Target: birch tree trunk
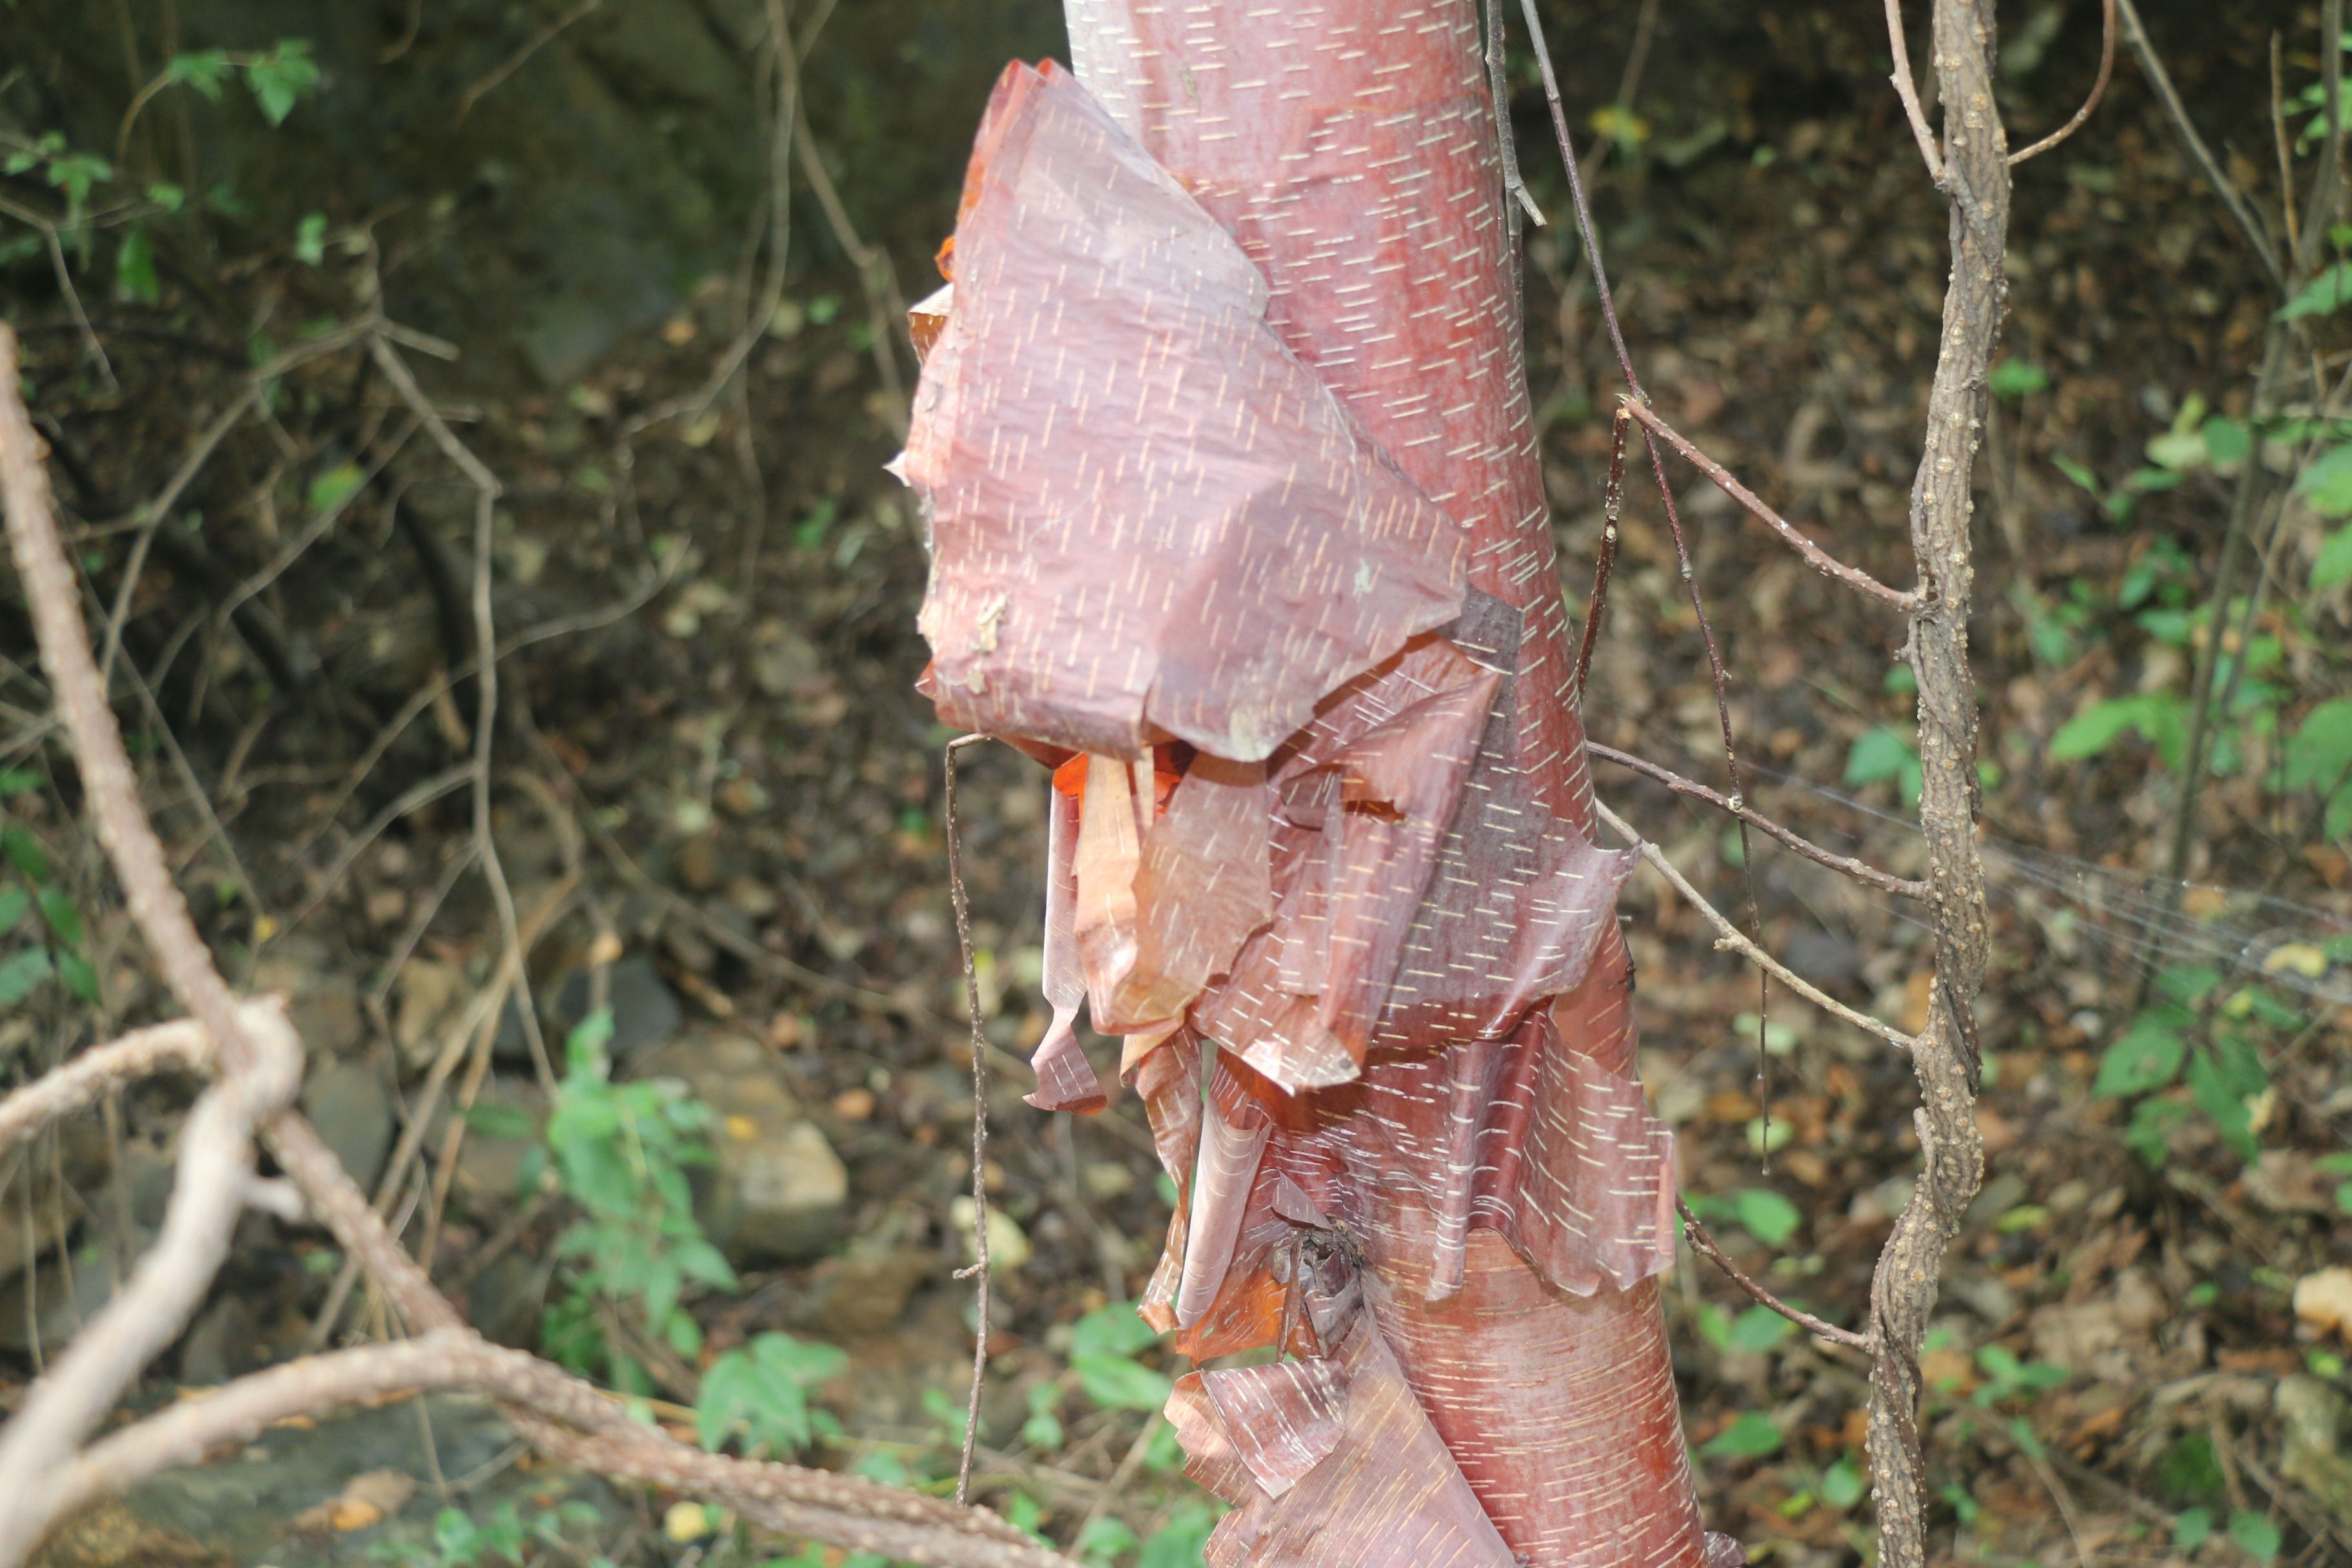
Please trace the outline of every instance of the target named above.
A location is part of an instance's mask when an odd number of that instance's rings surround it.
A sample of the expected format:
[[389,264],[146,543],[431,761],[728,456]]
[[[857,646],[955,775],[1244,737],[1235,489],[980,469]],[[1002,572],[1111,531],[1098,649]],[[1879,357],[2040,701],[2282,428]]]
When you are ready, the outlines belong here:
[[953,248],[951,295],[918,311],[929,350],[904,468],[931,519],[930,687],[945,718],[1011,739],[1056,767],[1045,982],[1058,1018],[1037,1057],[1040,1106],[1088,1110],[1103,1095],[1067,1027],[1082,999],[1124,1055],[1183,1199],[1144,1310],[1199,1359],[1275,1343],[1296,1360],[1186,1377],[1170,1408],[1197,1478],[1237,1504],[1210,1549],[1212,1563],[1679,1565],[1714,1555],[1696,1519],[1655,1279],[1673,1261],[1673,1148],[1633,1081],[1633,973],[1612,912],[1631,857],[1594,846],[1591,794],[1525,375],[1516,268],[1475,0],[1333,0],[1297,5],[1066,0],[1076,77],[1011,68],[982,125]]

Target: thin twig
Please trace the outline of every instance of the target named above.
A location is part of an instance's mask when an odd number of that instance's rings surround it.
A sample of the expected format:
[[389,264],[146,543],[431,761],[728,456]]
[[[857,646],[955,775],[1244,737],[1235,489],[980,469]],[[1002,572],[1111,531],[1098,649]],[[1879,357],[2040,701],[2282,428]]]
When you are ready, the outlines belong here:
[[[474,831],[479,862],[491,892],[503,943],[510,952],[520,946],[520,920],[491,825],[492,752],[497,724],[499,661],[493,604],[493,550],[496,506],[503,487],[487,467],[459,440],[385,337],[373,333],[367,341],[371,354],[397,394],[423,423],[427,434],[476,489],[472,618],[478,664],[473,752],[469,762]],[[514,981],[525,1040],[542,1089],[552,1095],[556,1079],[525,969],[518,965]]]
[[988,1049],[971,930],[968,893],[961,873],[957,795],[960,753],[990,738],[977,733],[952,740],[944,751],[943,820],[951,903],[958,935],[970,1025],[973,1096],[971,1172],[974,1263],[958,1275],[973,1279],[976,1305],[972,1370],[955,1497],[959,1504],[967,1500],[988,1355],[991,1279],[985,1168],[988,1136],[985,1064]]
[[1916,1047],[1915,1038],[1878,1019],[1840,1003],[1792,972],[1743,933],[1689,882],[1656,845],[1645,839],[1604,804],[1595,801],[1595,809],[1601,821],[1622,838],[1717,931],[1717,949],[1734,952],[1823,1010],[1906,1051]]
[[1703,801],[1760,829],[1792,850],[1819,864],[1894,894],[1925,900],[1930,893],[1927,881],[1898,877],[1853,857],[1843,856],[1818,845],[1741,803],[1644,759],[1600,743],[1588,742],[1588,750],[1592,755],[1643,774],[1681,795]]
[[1607,595],[1619,541],[1623,495],[1623,467],[1631,415],[1622,402],[1612,421],[1612,446],[1604,487],[1603,531],[1596,558],[1593,587],[1588,602],[1574,670],[1573,683],[1580,710],[1586,704],[1590,669],[1606,608]]
[[1739,1268],[1726,1256],[1684,1198],[1677,1194],[1676,1207],[1685,1223],[1685,1236],[1695,1250],[1712,1262],[1742,1291],[1757,1302],[1815,1336],[1868,1353],[1875,1349],[1869,1335],[1839,1327],[1783,1301]]
[[[1535,0],[1520,0],[1569,184],[1579,232],[1593,278],[1596,299],[1627,388],[1635,403],[1649,403],[1628,351],[1599,243],[1597,229]],[[1706,651],[1732,798],[1745,799],[1728,703],[1728,680],[1712,621],[1704,600],[1660,447],[1645,428],[1644,446],[1682,576]],[[1766,1038],[1769,1011],[1769,973],[1759,969],[1756,1053],[1758,1097],[1768,1134],[1771,1118],[1769,1059]],[[1738,823],[1743,891],[1755,949],[1760,952],[1762,927],[1750,867],[1752,860],[1746,823]],[[1769,1169],[1770,1140],[1767,1137],[1761,1157]]]
[[2247,238],[2275,290],[2283,296],[2288,284],[2277,252],[2242,189],[2233,181],[2201,137],[2147,34],[2133,0],[2115,0],[2135,55],[2179,138]]
[[2008,160],[2012,168],[2061,144],[2084,124],[2098,107],[2112,75],[2116,31],[2116,0],[2103,0],[2103,29],[2101,60],[2095,81],[2083,105],[2069,121],[2056,130],[2024,149],[2011,154]]
[[96,1104],[111,1089],[168,1069],[206,1071],[213,1066],[216,1055],[212,1041],[197,1025],[184,1020],[138,1030],[104,1045],[94,1047],[0,1100],[0,1155],[47,1126]]
[[475,104],[515,73],[538,52],[566,29],[601,7],[604,0],[579,0],[570,10],[545,25],[488,75],[469,86],[462,95],[452,123],[463,123]]
[[1944,166],[1919,97],[1908,51],[1900,0],[1884,0],[1894,69],[1890,79],[1905,110],[1906,119],[1931,180],[1940,188],[1947,183]]
[[1650,432],[1659,437],[1745,510],[1767,525],[1819,572],[1898,609],[1908,611],[1918,604],[1917,592],[1899,590],[1885,584],[1868,574],[1840,562],[1786,521],[1722,467],[1676,431],[1645,403],[1621,397],[1625,411]]

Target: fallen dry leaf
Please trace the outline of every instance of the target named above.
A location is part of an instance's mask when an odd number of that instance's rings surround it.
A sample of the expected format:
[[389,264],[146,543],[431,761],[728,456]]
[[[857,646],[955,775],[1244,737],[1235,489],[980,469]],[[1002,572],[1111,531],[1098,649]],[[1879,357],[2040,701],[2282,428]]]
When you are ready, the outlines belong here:
[[2305,1276],[2297,1281],[2293,1296],[2293,1307],[2297,1318],[2324,1333],[2332,1331],[2352,1342],[2352,1268],[2333,1266]]

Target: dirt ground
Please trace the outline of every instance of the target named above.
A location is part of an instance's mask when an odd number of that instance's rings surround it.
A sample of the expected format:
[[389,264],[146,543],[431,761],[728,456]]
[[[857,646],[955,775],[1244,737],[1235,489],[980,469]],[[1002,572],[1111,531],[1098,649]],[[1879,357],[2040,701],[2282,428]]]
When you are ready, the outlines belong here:
[[[810,1437],[820,1461],[936,1486],[952,1471],[971,1301],[950,1277],[965,1247],[973,1104],[941,806],[948,735],[915,691],[919,520],[889,475],[913,368],[889,312],[930,284],[971,121],[1006,55],[1060,49],[1049,5],[847,6],[810,57],[806,110],[838,220],[798,168],[780,300],[762,282],[760,7],[713,3],[692,49],[616,5],[525,50],[559,7],[460,6],[392,63],[407,9],[270,7],[272,36],[320,35],[316,137],[220,132],[257,216],[160,228],[153,300],[126,297],[111,261],[76,301],[42,255],[0,253],[0,310],[23,331],[92,605],[122,604],[121,700],[158,820],[232,976],[294,996],[316,1060],[307,1099],[346,1162],[375,1175],[439,1279],[498,1337],[538,1348],[562,1332],[560,1240],[580,1218],[537,1152],[565,1033],[608,1005],[621,1078],[677,1078],[715,1110],[701,1217],[738,1282],[688,1289],[699,1344],[667,1343],[643,1318],[608,1314],[658,1417],[690,1424],[703,1372],[766,1331],[846,1352],[814,1386],[835,1425]],[[2301,1283],[2352,1264],[2352,881],[2310,795],[2276,787],[2280,735],[2347,693],[2345,595],[2283,588],[2253,629],[2275,644],[2233,766],[2205,791],[2187,886],[2165,881],[2179,792],[2160,743],[2126,734],[2085,761],[2053,739],[2103,699],[2179,689],[2232,482],[2210,467],[2128,493],[2151,439],[2242,411],[2274,295],[2128,57],[2079,135],[2019,172],[2007,360],[1982,462],[1975,658],[1984,710],[1995,969],[1982,1006],[1988,1183],[1956,1247],[1925,1367],[1937,1538],[1955,1561],[1990,1563],[2352,1563],[2351,1309]],[[1905,521],[1945,276],[1945,219],[1885,85],[1875,5],[1663,6],[1594,202],[1636,363],[1666,416],[1837,554],[1892,582],[1907,578]],[[980,1488],[1058,1539],[1091,1524],[1102,1560],[1171,1568],[1198,1536],[1164,1428],[1071,1369],[1092,1312],[1138,1294],[1168,1207],[1139,1108],[1049,1121],[1020,1103],[1038,994],[1043,776],[1009,750],[973,752],[963,774],[961,849],[991,1054],[987,1172],[1005,1226]],[[1916,1165],[1910,1072],[1882,1043],[1774,988],[1759,1101],[1754,977],[1645,871],[1622,909],[1639,970],[1643,1070],[1686,1190],[1742,1266],[1840,1323],[1861,1321],[1871,1267]],[[471,1561],[443,1512],[542,1519],[585,1503],[543,1562],[761,1563],[782,1549],[519,1459],[486,1417],[453,1405],[410,1462],[353,1430],[352,1459],[270,1483],[287,1444],[99,1518],[51,1550],[55,1563]],[[1911,699],[1900,629],[1790,558],[1686,468],[1682,507],[1719,636],[1751,795],[1768,814],[1906,877],[1925,867],[1902,785]],[[1706,1516],[1751,1553],[1803,1568],[1869,1561],[1859,1358],[1749,1310],[1686,1253],[1668,1313]],[[0,1174],[0,1406],[151,1231],[184,1086],[158,1084]],[[20,776],[4,807],[79,916],[96,1005],[61,981],[0,1012],[1,1084],[163,1005],[76,808],[18,604],[0,595],[0,767]],[[1555,220],[1531,241],[1528,328],[1565,593],[1582,606],[1599,531],[1613,371],[1530,87],[1514,105],[1538,202]],[[1709,672],[1655,497],[1633,492],[1587,721],[1595,739],[1723,786]],[[1775,951],[1849,1005],[1913,1027],[1925,1016],[1926,930],[1900,900],[1757,840],[1753,896]],[[340,1335],[366,1333],[320,1234],[254,1216],[212,1303],[142,1394],[153,1404]],[[2276,207],[2272,31],[2286,94],[2315,72],[2314,6],[2147,5],[2189,110],[2266,210]],[[500,657],[488,820],[467,771],[480,700],[473,673],[477,498],[365,356],[331,335],[375,300],[425,336],[405,352],[500,489],[487,538]],[[109,145],[123,105],[112,26],[0,12],[0,127]],[[2098,63],[2097,7],[2005,6],[2007,115],[2023,141],[2080,102]],[[1598,765],[1601,787],[1726,909],[1746,897],[1735,837],[1706,812]],[[1552,7],[1580,133],[1622,95],[1637,8]],[[249,366],[314,345],[195,468],[132,578],[136,507],[159,494],[238,393]],[[2172,1030],[2179,1081],[2126,1092],[2104,1070],[2118,1043]],[[2195,1087],[2249,1052],[2261,1082],[2227,1116]],[[320,1513],[354,1475],[406,1476],[362,1511]],[[2283,532],[2275,570],[2300,581],[2316,526]],[[455,126],[451,106],[521,54]]]

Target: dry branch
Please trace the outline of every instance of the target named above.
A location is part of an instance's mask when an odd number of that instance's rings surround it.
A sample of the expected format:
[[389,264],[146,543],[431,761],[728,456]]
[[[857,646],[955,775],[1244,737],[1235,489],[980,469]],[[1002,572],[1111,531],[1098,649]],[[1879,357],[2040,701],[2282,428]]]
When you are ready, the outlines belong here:
[[1925,1568],[1927,1480],[1918,1429],[1919,1350],[1936,1299],[1942,1256],[1981,1183],[1984,1156],[1973,1110],[1980,1058],[1972,1010],[1990,949],[1985,888],[1974,832],[1979,796],[1976,697],[1967,644],[1973,581],[1971,478],[1986,406],[1988,370],[2007,303],[2003,258],[2011,186],[2005,132],[1994,96],[1996,30],[1990,0],[1936,0],[1932,51],[1944,112],[1944,180],[1950,200],[1951,265],[1922,455],[1911,497],[1911,528],[1923,601],[1914,612],[1906,656],[1916,679],[1922,784],[1920,820],[1927,841],[1937,969],[1927,1025],[1910,1053],[1923,1099],[1916,1116],[1923,1172],[1883,1251],[1872,1286],[1874,1362],[1867,1437],[1884,1568]]
[[1717,931],[1717,948],[1734,953],[1823,1010],[1905,1050],[1912,1049],[1916,1043],[1914,1037],[1874,1017],[1842,1004],[1790,970],[1743,932],[1689,882],[1656,845],[1644,838],[1605,804],[1596,801],[1595,808],[1600,819],[1639,852],[1643,858]]
[[[41,447],[20,397],[15,334],[0,324],[0,487],[9,537],[61,720],[72,742],[97,830],[157,963],[194,1020],[100,1048],[79,1075],[0,1103],[0,1127],[58,1113],[142,1062],[201,1061],[207,1052],[181,1031],[201,1029],[223,1069],[184,1131],[179,1178],[162,1238],[121,1296],[40,1383],[0,1436],[0,1568],[14,1568],[62,1510],[263,1423],[373,1393],[424,1386],[478,1388],[504,1400],[526,1436],[551,1454],[614,1476],[698,1494],[772,1529],[944,1568],[1066,1568],[1067,1562],[984,1510],[934,1501],[829,1473],[704,1453],[635,1423],[597,1390],[545,1362],[492,1346],[467,1329],[306,1121],[284,1107],[299,1080],[299,1044],[271,1013],[242,1009],[215,965],[172,879],[101,687],[48,497]],[[239,1207],[252,1192],[250,1134],[257,1126],[289,1178],[420,1342],[286,1365],[241,1380],[198,1405],[175,1407],[78,1455],[79,1441],[209,1289]]]

